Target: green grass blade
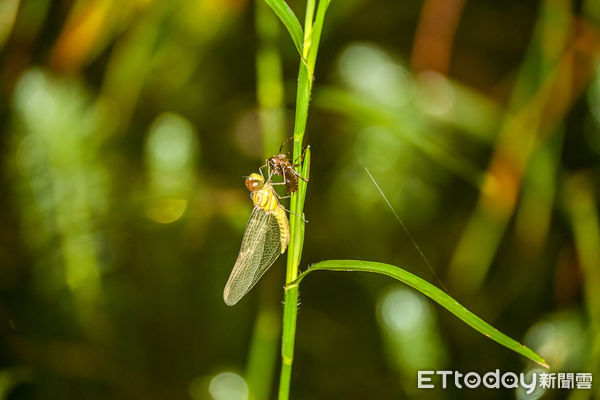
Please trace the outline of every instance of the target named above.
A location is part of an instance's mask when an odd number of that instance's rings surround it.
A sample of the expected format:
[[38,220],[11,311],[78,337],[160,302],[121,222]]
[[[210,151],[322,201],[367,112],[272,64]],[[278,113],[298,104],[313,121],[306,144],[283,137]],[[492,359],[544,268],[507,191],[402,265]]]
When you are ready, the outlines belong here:
[[332,0],[320,0],[318,5],[316,17],[313,26],[310,41],[310,46],[308,50],[307,61],[308,64],[311,69],[310,74],[313,74],[315,65],[321,36],[324,23],[325,15],[330,4]]
[[302,56],[303,38],[303,31],[300,22],[292,10],[284,0],[264,0],[273,10],[288,30],[293,41],[300,55]]
[[424,294],[448,310],[474,329],[491,339],[508,348],[524,356],[544,367],[549,367],[543,358],[530,349],[502,333],[478,317],[440,289],[424,280],[398,267],[392,265],[376,262],[353,260],[327,260],[314,265],[299,275],[297,279],[287,286],[297,286],[304,277],[309,273],[316,270],[345,271],[354,271],[371,272],[386,275],[402,282]]
[[[307,146],[306,150],[304,151],[301,170],[301,176],[309,180],[310,178],[310,171],[311,151],[310,146]],[[301,179],[298,182],[298,198],[301,203],[299,208],[303,210],[306,193],[307,188],[307,184],[308,183]]]

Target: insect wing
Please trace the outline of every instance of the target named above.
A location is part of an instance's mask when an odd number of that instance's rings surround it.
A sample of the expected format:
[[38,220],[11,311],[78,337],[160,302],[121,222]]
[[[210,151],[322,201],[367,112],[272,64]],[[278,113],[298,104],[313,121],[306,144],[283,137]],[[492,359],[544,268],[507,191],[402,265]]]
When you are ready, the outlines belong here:
[[230,306],[234,305],[254,286],[266,271],[275,261],[281,253],[280,228],[275,215],[267,212],[263,209],[259,207],[255,207],[250,217],[242,242],[239,254],[224,290],[223,295],[225,303]]

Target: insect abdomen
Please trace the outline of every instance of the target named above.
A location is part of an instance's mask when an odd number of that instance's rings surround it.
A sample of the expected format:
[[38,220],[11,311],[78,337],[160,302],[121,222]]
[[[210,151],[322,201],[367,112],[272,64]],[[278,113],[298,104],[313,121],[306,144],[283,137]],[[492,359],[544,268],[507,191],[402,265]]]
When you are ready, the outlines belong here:
[[285,174],[286,186],[285,184],[286,192],[289,194],[296,192],[298,189],[298,178],[291,172],[287,170],[285,170]]
[[288,245],[290,236],[289,225],[285,211],[279,206],[274,212],[280,229],[281,253],[284,253]]

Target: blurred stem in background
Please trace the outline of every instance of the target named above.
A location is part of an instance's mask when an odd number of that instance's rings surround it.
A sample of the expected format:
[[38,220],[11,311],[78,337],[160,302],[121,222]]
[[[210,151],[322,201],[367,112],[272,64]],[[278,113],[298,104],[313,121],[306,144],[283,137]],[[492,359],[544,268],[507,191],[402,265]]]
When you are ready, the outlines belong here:
[[2,49],[14,26],[19,6],[20,0],[4,0],[0,5],[0,49]]
[[[249,399],[254,400],[269,399],[271,392],[277,357],[277,347],[279,340],[280,326],[278,308],[273,305],[272,296],[261,296],[261,300],[260,309],[254,325],[253,334],[250,346],[246,371],[247,382],[249,389]],[[271,290],[267,292],[279,295],[280,291],[273,291]],[[266,290],[261,290],[262,294]]]
[[281,58],[277,46],[277,42],[280,30],[279,21],[263,0],[256,0],[255,15],[256,30],[258,38],[258,46],[256,58],[257,99],[259,106],[259,114],[263,144],[263,155],[265,159],[269,158],[285,139],[284,108],[284,90]]
[[156,56],[156,49],[159,43],[161,31],[161,24],[165,17],[165,11],[160,4],[156,7],[152,7],[145,13],[137,17],[136,23],[124,33],[122,39],[117,42],[111,52],[101,90],[101,95],[110,99],[118,104],[119,112],[119,132],[124,133],[129,125],[139,99],[140,95],[155,64]]
[[[552,1],[543,1],[539,20],[535,30],[533,41],[519,74],[510,105],[500,131],[489,166],[486,182],[475,209],[457,246],[449,267],[449,281],[453,289],[459,292],[470,294],[477,292],[483,284],[517,204],[524,174],[528,168],[532,156],[542,143],[556,131],[555,127],[563,118],[585,88],[592,75],[586,66],[595,51],[586,45],[589,34],[583,25],[574,35],[571,5],[570,0]],[[576,70],[579,74],[577,80],[572,78]]]
[[433,70],[447,76],[450,65],[453,43],[460,18],[463,12],[466,0],[426,0],[423,6],[416,33],[411,58],[411,63],[414,70],[418,71],[427,71]]
[[104,337],[107,327],[100,311],[103,307],[103,286],[100,273],[106,266],[101,257],[102,245],[108,239],[95,227],[107,217],[108,195],[111,179],[109,171],[101,167],[102,151],[106,137],[103,122],[109,120],[102,103],[93,101],[84,86],[73,80],[57,77],[41,69],[29,69],[17,83],[13,103],[16,112],[14,142],[14,172],[21,180],[21,184],[14,187],[17,200],[22,206],[22,234],[31,250],[44,254],[33,266],[36,289],[50,302],[62,298],[64,290],[68,290],[73,307],[77,312],[78,322],[91,336]]
[[513,246],[520,256],[519,267],[514,273],[514,277],[490,289],[495,294],[489,298],[494,298],[493,319],[500,315],[521,296],[527,292],[536,292],[536,288],[542,282],[539,278],[547,264],[543,257],[551,229],[557,186],[559,182],[559,172],[565,137],[565,127],[563,123],[547,138],[532,155],[526,172],[523,178],[523,184],[519,203],[515,211]]
[[[280,29],[279,22],[277,18],[263,0],[255,0],[255,22],[258,44],[256,59],[257,98],[259,107],[259,116],[263,146],[263,158],[268,159],[279,147],[284,140],[285,131],[284,108],[284,93],[281,58],[277,46]],[[265,400],[270,398],[272,384],[276,363],[277,348],[281,326],[278,321],[279,315],[276,299],[279,295],[279,290],[274,290],[269,286],[263,284],[258,287],[261,293],[260,300],[260,308],[255,323],[249,351],[246,373],[249,390],[249,399],[254,400]]]
[[[587,310],[591,347],[587,353],[588,357],[584,365],[585,370],[590,371],[594,375],[600,374],[600,369],[597,363],[600,352],[600,262],[598,256],[600,252],[600,219],[598,213],[593,184],[587,175],[569,176],[563,189],[563,201],[570,218],[578,261],[583,274],[582,280],[584,287],[584,299]],[[577,399],[598,398],[593,393],[597,395],[600,391],[596,385],[593,391],[574,391],[570,399]]]

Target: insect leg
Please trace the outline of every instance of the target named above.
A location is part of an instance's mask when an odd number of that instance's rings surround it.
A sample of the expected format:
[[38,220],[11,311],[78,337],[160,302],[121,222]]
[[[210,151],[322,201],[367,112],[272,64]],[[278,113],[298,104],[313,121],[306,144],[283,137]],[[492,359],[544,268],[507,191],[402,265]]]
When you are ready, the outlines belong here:
[[303,217],[305,216],[292,212],[292,211],[287,209],[280,204],[280,207],[284,209],[285,211],[302,219],[303,221],[303,222],[307,223],[310,222]]
[[292,135],[291,137],[290,137],[283,141],[279,149],[279,154],[281,154],[283,149],[284,145],[294,138]]
[[295,169],[291,168],[290,171],[298,178],[304,181],[305,182],[309,182],[309,179],[305,178],[298,172]]
[[[310,145],[308,145],[304,150],[301,155],[300,157],[300,161],[299,162],[294,164],[293,167],[294,168],[298,167],[302,165],[304,161],[306,152],[310,147]],[[295,169],[292,169],[293,173],[299,178],[305,182],[309,182],[309,177],[305,178],[300,175]],[[310,170],[308,172],[310,175]]]
[[264,176],[262,170],[263,168],[267,167],[267,177],[266,181],[270,182],[275,171],[271,169],[271,167],[268,162],[267,163],[259,168],[261,175],[264,179]]
[[266,164],[260,167],[259,168],[259,172],[264,179],[264,175],[262,170],[264,169],[262,168],[268,167],[268,164]]
[[[293,167],[300,166],[304,161],[304,160],[306,152],[310,146],[311,145],[309,145],[305,147],[302,153],[299,158],[301,160],[293,165],[295,166]],[[293,161],[298,161],[296,160],[295,160]]]

